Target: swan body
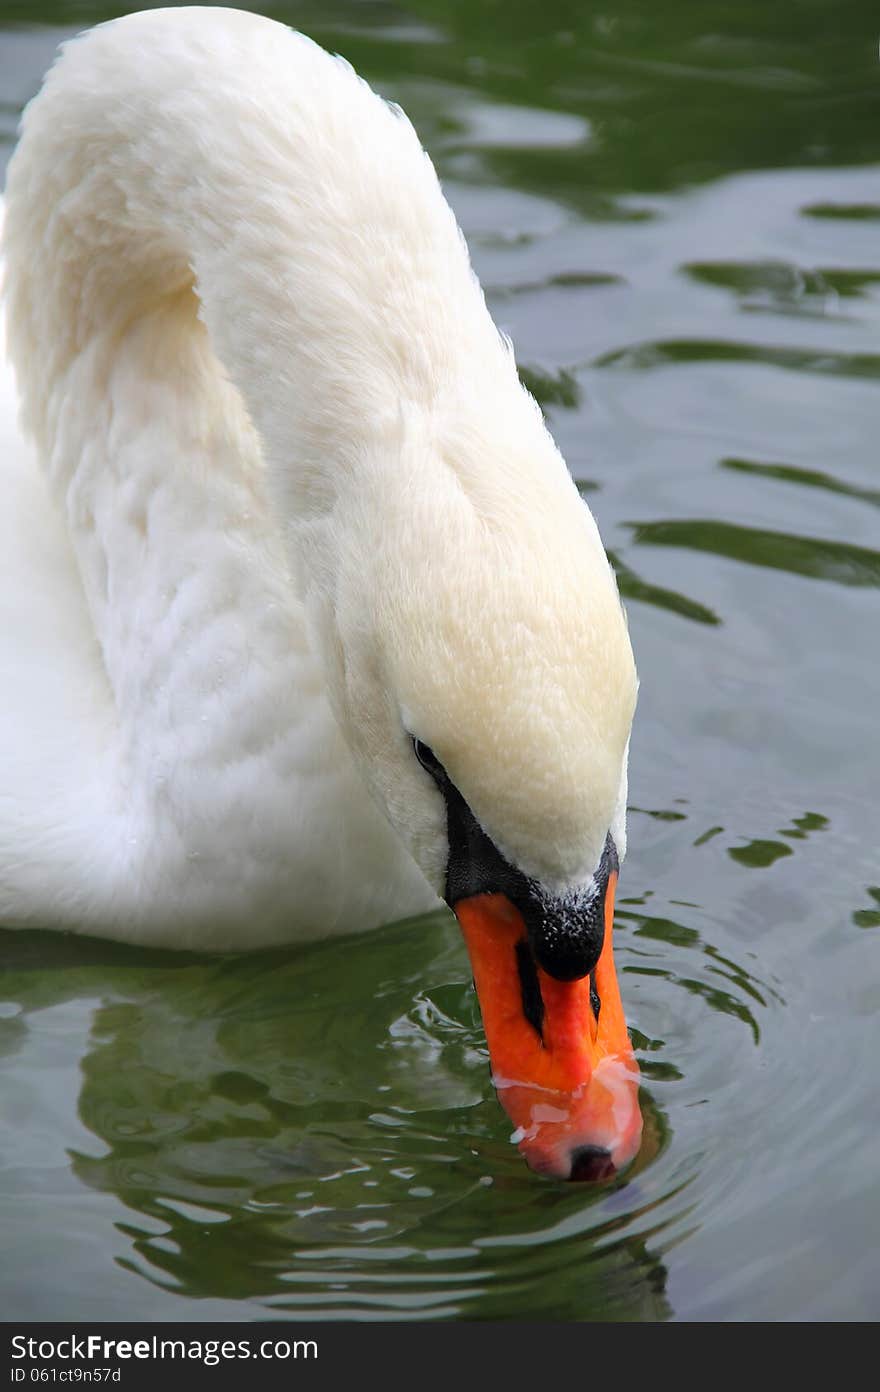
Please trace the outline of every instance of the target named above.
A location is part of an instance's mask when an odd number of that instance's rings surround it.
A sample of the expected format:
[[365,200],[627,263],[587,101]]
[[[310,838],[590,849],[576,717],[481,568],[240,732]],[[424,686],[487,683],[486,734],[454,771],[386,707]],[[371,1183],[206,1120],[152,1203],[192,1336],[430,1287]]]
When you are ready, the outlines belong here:
[[[244,462],[259,473],[259,450],[252,438],[240,443],[228,476],[212,473],[233,450],[222,435],[229,423],[222,410],[184,458],[179,445],[180,401],[164,383],[132,382],[132,405],[153,417],[146,441],[133,441],[129,502],[101,531],[87,521],[91,558],[104,594],[84,587],[65,518],[27,442],[17,436],[14,385],[7,365],[0,379],[0,443],[6,505],[0,514],[0,683],[4,692],[0,744],[0,921],[6,926],[51,926],[170,946],[215,949],[254,947],[381,923],[434,906],[437,898],[372,801],[341,737],[306,630],[304,608],[290,583],[268,517],[263,479],[236,472]],[[117,644],[116,661],[136,666],[123,680],[134,701],[129,724],[122,723],[95,623],[94,599],[103,600],[103,637]],[[194,477],[161,480],[164,465],[194,469]],[[156,460],[140,460],[141,442]],[[133,617],[111,607],[130,603]]]
[[182,8],[126,16],[69,43],[26,113],[8,177],[5,232],[7,337],[16,379],[2,377],[0,558],[0,923],[81,930],[143,943],[229,949],[349,932],[431,908],[444,893],[449,846],[445,800],[413,752],[413,737],[430,747],[500,855],[549,894],[588,898],[608,835],[625,852],[626,754],[637,686],[624,615],[596,527],[491,321],[455,221],[411,125],[338,59],[272,21],[233,10]]

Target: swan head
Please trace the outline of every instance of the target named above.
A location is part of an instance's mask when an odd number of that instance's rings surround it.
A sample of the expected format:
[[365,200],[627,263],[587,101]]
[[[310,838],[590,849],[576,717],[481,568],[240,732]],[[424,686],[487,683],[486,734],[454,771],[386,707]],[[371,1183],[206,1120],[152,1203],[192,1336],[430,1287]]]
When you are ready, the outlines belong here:
[[[633,1158],[641,1135],[638,1080],[615,975],[611,939],[615,882],[625,849],[627,753],[638,685],[624,612],[594,520],[544,431],[511,433],[505,467],[486,467],[498,454],[498,421],[491,440],[449,441],[438,462],[436,441],[394,469],[399,486],[371,504],[368,489],[359,494],[360,515],[337,556],[330,649],[337,716],[372,793],[435,891],[454,910],[465,936],[486,1031],[493,1081],[515,1127],[514,1136],[531,1167],[562,1178],[606,1178]],[[461,462],[481,454],[479,473]]]

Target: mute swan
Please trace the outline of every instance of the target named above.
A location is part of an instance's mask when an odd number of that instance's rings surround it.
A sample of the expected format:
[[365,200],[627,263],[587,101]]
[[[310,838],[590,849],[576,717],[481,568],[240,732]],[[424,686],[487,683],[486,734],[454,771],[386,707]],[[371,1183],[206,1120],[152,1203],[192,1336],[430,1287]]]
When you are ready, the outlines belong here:
[[24,435],[3,420],[0,616],[0,922],[90,932],[144,944],[229,950],[350,932],[449,902],[464,929],[487,1035],[494,1081],[530,1165],[561,1177],[601,1178],[633,1158],[641,1130],[636,1077],[614,970],[610,932],[618,861],[625,852],[626,764],[637,682],[624,614],[596,526],[490,318],[459,230],[411,125],[342,62],[277,23],[232,9],[182,8],[128,15],[68,44],[26,113],[8,177],[5,236],[7,327]]

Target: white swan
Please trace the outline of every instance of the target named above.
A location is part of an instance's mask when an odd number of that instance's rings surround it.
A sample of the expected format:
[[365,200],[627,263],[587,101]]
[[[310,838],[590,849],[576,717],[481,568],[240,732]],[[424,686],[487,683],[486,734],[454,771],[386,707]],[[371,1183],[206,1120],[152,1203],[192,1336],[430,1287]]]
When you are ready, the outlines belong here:
[[[615,864],[625,849],[626,760],[637,683],[624,615],[596,527],[491,321],[456,224],[412,127],[340,61],[276,23],[239,11],[196,8],[146,12],[104,25],[68,45],[26,113],[8,178],[5,238],[7,327],[25,434],[15,432],[10,384],[3,382],[0,603],[0,923],[50,926],[175,947],[243,948],[364,929],[450,901],[466,931],[498,1085],[531,1163],[559,1174],[596,1174],[629,1158],[639,1141],[634,1075],[610,951]],[[543,1117],[537,1086],[563,1094],[565,1116]]]

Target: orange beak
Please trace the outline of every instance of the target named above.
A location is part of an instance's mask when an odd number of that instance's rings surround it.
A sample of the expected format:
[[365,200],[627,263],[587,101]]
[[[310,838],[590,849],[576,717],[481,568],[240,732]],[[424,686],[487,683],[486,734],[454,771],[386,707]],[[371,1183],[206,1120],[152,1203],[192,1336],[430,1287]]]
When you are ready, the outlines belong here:
[[562,1179],[608,1179],[633,1159],[639,1148],[643,1123],[638,1101],[639,1075],[627,1031],[613,960],[612,935],[616,873],[610,873],[606,894],[604,944],[592,976],[570,981],[556,980],[534,962],[523,916],[503,893],[480,893],[453,904],[467,944],[488,1045],[493,1082],[501,1102],[516,1129],[512,1137],[532,1169]]

